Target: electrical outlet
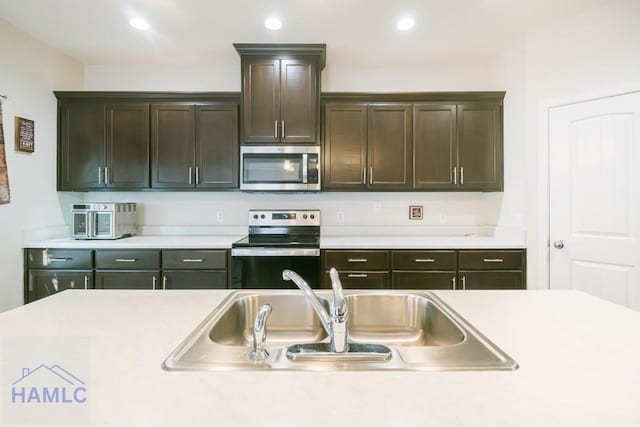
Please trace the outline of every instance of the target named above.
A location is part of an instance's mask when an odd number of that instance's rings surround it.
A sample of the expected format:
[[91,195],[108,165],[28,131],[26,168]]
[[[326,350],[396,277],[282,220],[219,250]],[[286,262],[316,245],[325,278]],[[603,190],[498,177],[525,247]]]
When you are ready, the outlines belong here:
[[224,220],[224,212],[220,210],[216,212],[216,219],[218,223],[222,223]]
[[423,206],[419,205],[415,205],[417,206],[409,206],[409,219],[412,220],[422,220],[423,218]]
[[377,201],[373,203],[373,212],[375,216],[381,216],[382,212],[382,203],[381,201]]
[[337,222],[340,223],[344,223],[344,219],[345,219],[343,211],[338,211],[336,215]]

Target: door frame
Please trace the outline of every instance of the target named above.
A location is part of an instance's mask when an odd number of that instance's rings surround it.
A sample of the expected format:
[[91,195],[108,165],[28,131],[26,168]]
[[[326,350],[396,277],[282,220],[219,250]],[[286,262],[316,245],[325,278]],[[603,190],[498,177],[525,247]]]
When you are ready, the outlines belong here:
[[538,105],[538,121],[539,125],[537,139],[537,179],[536,183],[537,193],[536,208],[537,216],[536,232],[534,239],[528,239],[527,246],[533,244],[535,248],[535,254],[537,258],[536,268],[538,285],[534,284],[533,288],[544,289],[550,289],[550,178],[550,135],[549,126],[551,109],[559,107],[640,92],[640,81],[592,90],[560,97],[543,99]]

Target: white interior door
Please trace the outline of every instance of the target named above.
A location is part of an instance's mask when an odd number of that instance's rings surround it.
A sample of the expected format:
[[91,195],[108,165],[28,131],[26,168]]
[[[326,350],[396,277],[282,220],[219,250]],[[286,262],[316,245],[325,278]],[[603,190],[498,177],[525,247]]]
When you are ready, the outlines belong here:
[[577,289],[640,311],[640,240],[638,235],[640,226],[640,92],[558,107],[550,109],[549,133],[550,175],[550,283],[551,289]]

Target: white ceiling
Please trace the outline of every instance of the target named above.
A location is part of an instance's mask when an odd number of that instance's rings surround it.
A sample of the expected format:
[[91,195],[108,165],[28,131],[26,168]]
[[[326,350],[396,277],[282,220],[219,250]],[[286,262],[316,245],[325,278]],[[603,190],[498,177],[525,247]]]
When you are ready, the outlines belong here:
[[[600,4],[606,4],[605,0],[289,0],[0,0],[0,17],[27,32],[86,64],[131,63],[156,63],[191,64],[235,57],[232,42],[327,43],[328,54],[334,57],[368,58],[409,63],[425,55],[450,59],[463,57],[491,55],[520,38],[528,31],[549,21],[561,19]],[[409,32],[400,32],[394,27],[398,17],[408,13],[414,17],[417,26]],[[271,13],[280,16],[283,22],[283,29],[274,33],[266,29],[262,23]],[[127,23],[135,15],[148,20],[153,29],[145,33],[134,29]]]

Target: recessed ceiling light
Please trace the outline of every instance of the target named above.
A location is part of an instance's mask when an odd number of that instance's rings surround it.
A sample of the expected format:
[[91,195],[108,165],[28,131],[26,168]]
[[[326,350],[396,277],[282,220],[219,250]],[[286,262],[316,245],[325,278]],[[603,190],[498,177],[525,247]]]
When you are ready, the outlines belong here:
[[149,23],[145,20],[141,18],[132,18],[129,22],[131,26],[139,30],[141,30],[145,31],[150,29],[150,27]]
[[264,24],[267,29],[272,30],[278,30],[282,28],[282,24],[280,20],[278,18],[274,17],[269,17],[271,18],[266,19]]
[[405,31],[412,29],[414,27],[415,23],[414,19],[410,17],[404,17],[398,21],[397,26],[398,30]]

